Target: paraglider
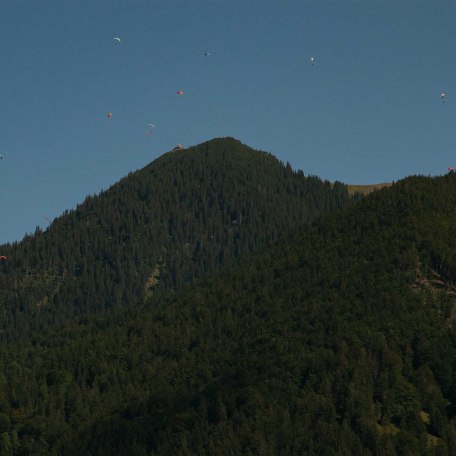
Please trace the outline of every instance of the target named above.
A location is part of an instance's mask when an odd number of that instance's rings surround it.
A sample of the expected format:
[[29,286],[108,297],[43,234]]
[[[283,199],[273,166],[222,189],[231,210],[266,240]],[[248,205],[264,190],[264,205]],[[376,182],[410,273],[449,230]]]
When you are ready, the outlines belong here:
[[445,103],[445,93],[442,92],[440,95],[440,97],[443,103]]
[[3,155],[0,155],[0,160],[3,160]]
[[310,60],[311,65],[314,65],[315,61],[315,58],[314,57],[310,57],[309,62]]
[[7,260],[7,256],[1,255],[0,257],[0,261],[6,261]]
[[209,52],[205,51],[204,54],[204,55],[206,58],[211,55]]
[[112,117],[112,112],[108,112],[107,117],[109,121]]
[[147,137],[151,137],[152,135],[152,131],[153,133],[152,129],[155,128],[155,125],[150,123],[148,124],[148,128],[145,133],[145,134]]
[[119,37],[114,37],[114,43],[117,45],[121,43],[121,41]]
[[448,171],[449,173],[453,173],[454,172],[454,168],[452,167],[448,167]]
[[178,90],[177,93],[178,97],[179,96],[183,95],[184,92],[182,90]]

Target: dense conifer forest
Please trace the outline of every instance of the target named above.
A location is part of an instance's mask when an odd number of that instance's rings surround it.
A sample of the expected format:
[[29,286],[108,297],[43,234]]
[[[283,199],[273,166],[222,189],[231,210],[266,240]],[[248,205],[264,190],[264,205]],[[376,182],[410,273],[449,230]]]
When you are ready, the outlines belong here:
[[[456,294],[456,173],[440,177],[410,177],[353,202],[342,184],[332,185],[294,171],[268,154],[254,152],[232,139],[223,139],[167,155],[55,221],[47,232],[38,232],[15,245],[1,246],[12,260],[0,265],[3,325],[0,353],[0,455],[190,455],[456,455],[456,336],[454,325]],[[157,203],[150,193],[160,192],[164,203]],[[189,242],[191,255],[183,247]]]
[[284,237],[298,226],[309,224],[320,215],[337,209],[351,202],[346,186],[339,183],[332,184],[293,170],[270,154],[254,150],[231,138],[213,140],[195,147],[165,154],[145,168],[133,173],[98,196],[89,197],[74,210],[55,220],[46,231],[37,230],[18,244],[2,246],[2,254],[9,256],[9,262],[1,264],[0,285],[4,291],[0,302],[1,325],[4,336],[16,337],[32,328],[43,328],[50,324],[144,301],[145,297],[161,290],[177,289],[205,273],[228,265],[240,258]]

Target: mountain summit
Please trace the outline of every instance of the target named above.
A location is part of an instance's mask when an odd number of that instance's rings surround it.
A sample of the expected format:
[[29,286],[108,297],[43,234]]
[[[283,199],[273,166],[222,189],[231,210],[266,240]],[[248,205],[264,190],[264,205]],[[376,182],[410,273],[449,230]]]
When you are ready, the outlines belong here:
[[180,288],[206,273],[223,267],[286,236],[298,227],[307,225],[321,215],[342,207],[352,201],[345,186],[339,183],[331,184],[295,171],[268,153],[256,151],[231,138],[220,138],[187,149],[168,152],[144,168],[129,175],[99,195],[89,197],[75,209],[56,219],[45,232],[39,230],[19,243],[2,247],[9,260],[1,266],[0,280],[4,291],[1,306],[3,330],[14,327],[16,333],[55,322],[60,322],[105,310],[136,305],[155,292]]

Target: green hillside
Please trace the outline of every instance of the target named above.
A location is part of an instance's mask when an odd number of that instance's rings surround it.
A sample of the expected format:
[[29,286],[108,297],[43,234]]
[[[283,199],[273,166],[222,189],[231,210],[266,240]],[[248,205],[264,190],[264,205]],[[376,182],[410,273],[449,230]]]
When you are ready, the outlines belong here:
[[19,344],[1,345],[2,372],[0,414],[1,448],[15,454],[128,455],[452,455],[456,454],[456,335],[454,327],[456,255],[456,175],[437,178],[412,177],[369,195],[363,200],[296,232],[292,236],[212,277],[200,280],[172,296],[153,295],[142,308],[119,310],[33,334]]
[[231,264],[240,258],[282,238],[299,226],[308,224],[321,214],[330,212],[352,201],[344,184],[333,185],[293,170],[270,154],[254,150],[231,138],[213,140],[188,149],[169,152],[142,169],[128,176],[100,195],[89,197],[75,209],[55,220],[46,232],[38,230],[18,244],[1,246],[1,254],[8,256],[8,262],[0,262],[0,322],[3,336],[14,337],[34,329],[40,330],[51,324],[144,302],[145,297],[162,290],[176,290],[204,274]]

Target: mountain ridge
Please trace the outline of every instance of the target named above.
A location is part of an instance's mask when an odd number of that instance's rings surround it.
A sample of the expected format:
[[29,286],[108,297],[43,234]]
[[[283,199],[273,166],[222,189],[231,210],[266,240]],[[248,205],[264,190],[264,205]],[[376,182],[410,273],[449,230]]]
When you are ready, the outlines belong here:
[[1,265],[0,285],[6,290],[0,309],[4,330],[14,326],[26,332],[32,323],[37,328],[70,318],[78,318],[91,313],[142,302],[145,296],[166,289],[176,289],[208,271],[220,268],[287,235],[295,227],[310,223],[321,214],[334,210],[353,201],[343,183],[334,184],[294,171],[271,154],[254,150],[231,138],[221,138],[185,149],[166,153],[142,169],[130,174],[97,196],[88,196],[84,202],[54,221],[46,231],[39,230],[19,243],[2,247],[9,261]]

